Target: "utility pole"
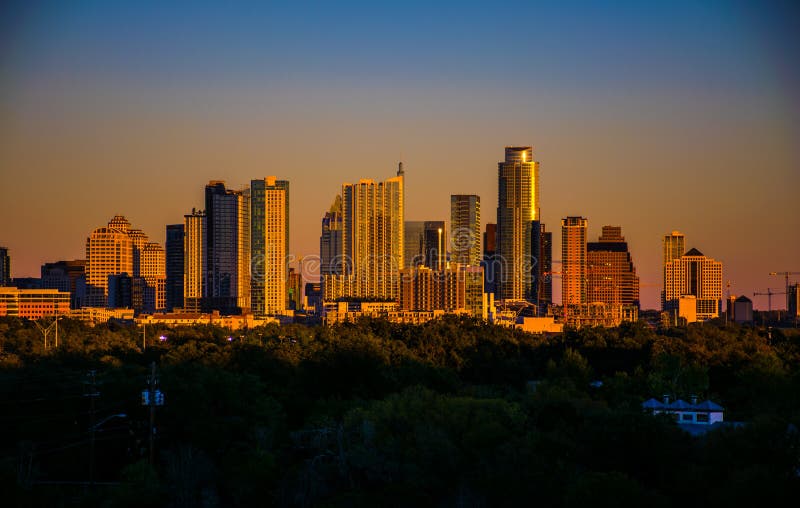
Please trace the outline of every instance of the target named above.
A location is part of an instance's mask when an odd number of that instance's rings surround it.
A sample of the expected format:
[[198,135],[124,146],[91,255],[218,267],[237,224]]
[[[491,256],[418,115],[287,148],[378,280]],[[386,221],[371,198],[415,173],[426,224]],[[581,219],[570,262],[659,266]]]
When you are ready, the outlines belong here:
[[89,393],[84,395],[90,397],[90,418],[91,422],[90,433],[90,447],[89,470],[89,483],[90,487],[94,487],[95,454],[95,433],[96,429],[95,418],[95,400],[100,394],[96,387],[96,370],[90,370],[88,374],[90,380],[87,384],[90,386]]
[[156,373],[156,365],[154,361],[151,364],[151,372],[148,381],[148,388],[142,391],[142,406],[149,406],[150,410],[149,439],[149,463],[153,466],[155,455],[155,407],[164,405],[164,394],[157,388],[158,384],[158,379]]

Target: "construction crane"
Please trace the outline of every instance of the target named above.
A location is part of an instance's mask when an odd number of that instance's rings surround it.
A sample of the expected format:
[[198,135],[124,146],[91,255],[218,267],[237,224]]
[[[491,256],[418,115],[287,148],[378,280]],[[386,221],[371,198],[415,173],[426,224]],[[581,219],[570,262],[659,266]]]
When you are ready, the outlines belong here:
[[791,275],[800,275],[800,271],[785,271],[781,272],[770,272],[769,275],[774,276],[784,276],[785,282],[786,307],[787,312],[789,308],[790,294],[790,286],[789,279]]
[[773,295],[777,295],[784,294],[784,292],[778,292],[774,291],[770,288],[766,288],[766,292],[754,292],[753,295],[756,296],[768,296],[768,311],[771,313],[772,310],[771,301]]

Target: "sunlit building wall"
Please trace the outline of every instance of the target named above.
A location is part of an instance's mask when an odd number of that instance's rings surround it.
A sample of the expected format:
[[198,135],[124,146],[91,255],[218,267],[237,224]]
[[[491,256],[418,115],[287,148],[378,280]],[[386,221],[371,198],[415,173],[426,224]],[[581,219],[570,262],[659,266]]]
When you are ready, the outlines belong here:
[[451,195],[450,237],[449,241],[451,251],[450,262],[473,266],[479,266],[482,258],[481,239],[481,222],[480,199],[479,195]]
[[565,314],[567,313],[566,308],[571,305],[579,305],[587,303],[587,280],[586,276],[587,266],[587,237],[588,219],[581,217],[567,217],[561,220],[562,230],[562,304],[565,308]]
[[532,266],[538,253],[532,252],[532,237],[533,221],[538,220],[539,198],[539,163],[533,160],[532,146],[505,147],[505,160],[498,163],[497,253],[500,271],[497,289],[497,298],[503,300],[533,299]]
[[282,314],[288,307],[289,294],[287,288],[289,255],[288,246],[288,216],[289,182],[270,176],[261,180],[251,180],[251,232],[250,236],[251,246],[251,308],[254,315],[260,317]]
[[206,258],[204,254],[206,230],[206,217],[204,212],[192,210],[192,213],[184,216],[183,263],[183,300],[181,307],[187,312],[201,312],[205,288],[205,268]]
[[693,296],[696,300],[696,315],[698,322],[718,317],[722,299],[722,263],[706,256],[696,249],[691,249],[685,254],[665,265],[665,310],[675,312],[682,297]]

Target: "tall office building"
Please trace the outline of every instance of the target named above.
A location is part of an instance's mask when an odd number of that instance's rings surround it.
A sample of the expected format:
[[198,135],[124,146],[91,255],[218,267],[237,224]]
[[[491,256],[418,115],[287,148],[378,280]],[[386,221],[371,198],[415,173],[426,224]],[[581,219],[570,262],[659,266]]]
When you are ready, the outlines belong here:
[[[685,235],[674,229],[670,234],[664,236],[662,242],[662,264],[663,286],[666,289],[666,266],[674,260],[679,258],[686,252],[685,245]],[[666,303],[665,292],[662,288],[661,295],[661,305],[662,311],[667,310]]]
[[321,276],[328,275],[342,275],[344,270],[343,257],[342,230],[343,226],[342,205],[341,196],[337,195],[329,210],[322,219],[322,229],[320,239],[320,272]]
[[176,308],[182,308],[184,298],[183,294],[184,276],[184,224],[174,224],[166,226],[166,239],[165,243],[166,259],[166,309],[170,311]]
[[632,305],[639,306],[639,279],[626,243],[619,226],[603,226],[601,235],[598,242],[588,242],[587,247],[587,297],[589,302],[600,302],[610,304]]
[[209,310],[217,310],[224,314],[238,314],[250,309],[250,189],[236,191],[226,188],[224,181],[210,181],[205,189],[206,221],[206,243],[205,248],[206,264],[206,287],[204,309]]
[[45,263],[41,268],[41,285],[42,289],[55,289],[64,292],[70,292],[70,307],[74,309],[80,308],[85,304],[86,290],[86,260],[69,260],[50,263]]
[[130,224],[124,216],[117,215],[106,226],[95,229],[86,240],[86,263],[87,307],[106,307],[108,303],[108,282],[109,276],[123,274],[134,275],[134,255],[133,242],[129,234]]
[[451,257],[451,262],[464,265],[479,266],[482,258],[481,239],[481,228],[480,197],[476,195],[451,195],[450,241]]
[[343,184],[341,193],[343,221],[342,237],[344,260],[344,276],[331,275],[323,278],[325,299],[335,299],[340,297],[371,298],[397,301],[399,297],[399,271],[404,265],[404,175],[401,164],[395,177],[379,183],[372,180],[361,180],[356,184]]
[[8,248],[4,247],[0,247],[0,287],[10,286],[11,282],[11,271],[10,267],[11,263],[10,257],[8,252]]
[[289,223],[288,218],[289,182],[270,176],[261,180],[252,180],[250,189],[251,199],[251,263],[252,267],[251,282],[251,307],[253,314],[257,317],[283,314],[288,307],[289,293],[287,286],[289,268],[288,231]]
[[544,224],[537,220],[533,221],[532,234],[532,251],[536,257],[536,261],[533,267],[534,275],[532,282],[533,288],[532,292],[533,296],[532,301],[537,307],[538,314],[543,315],[547,314],[549,308],[552,304],[552,233],[547,231]]
[[484,270],[484,286],[486,293],[496,294],[497,290],[497,277],[499,273],[499,263],[497,259],[496,248],[496,240],[497,228],[495,223],[487,223],[485,231],[483,234],[483,258],[481,264]]
[[497,290],[497,299],[508,300],[533,299],[533,267],[538,253],[532,251],[532,241],[533,221],[538,220],[539,198],[539,163],[533,160],[532,147],[505,147],[505,161],[498,163],[497,255],[500,265],[500,271]]
[[692,304],[695,308],[693,313],[698,321],[702,321],[718,317],[722,300],[722,263],[704,255],[698,250],[693,248],[678,258],[665,264],[665,310],[680,313],[682,304],[693,300]]
[[205,279],[206,271],[205,264],[207,259],[204,252],[206,241],[206,214],[202,211],[197,211],[193,209],[191,214],[184,215],[183,262],[183,300],[180,305],[186,312],[201,312],[206,288]]
[[562,228],[562,305],[566,316],[568,306],[581,305],[587,303],[587,244],[586,240],[588,224],[588,219],[581,217],[568,217],[561,220]]

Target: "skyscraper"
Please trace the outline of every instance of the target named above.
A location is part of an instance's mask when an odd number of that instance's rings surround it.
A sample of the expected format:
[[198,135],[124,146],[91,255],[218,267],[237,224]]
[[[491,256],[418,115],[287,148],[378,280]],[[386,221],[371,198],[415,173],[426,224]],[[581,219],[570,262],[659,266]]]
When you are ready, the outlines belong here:
[[251,263],[252,267],[251,286],[251,306],[253,314],[257,317],[282,314],[288,307],[289,294],[287,284],[289,268],[288,227],[289,182],[285,180],[278,180],[273,175],[261,180],[251,180]]
[[425,245],[425,221],[405,221],[404,226],[404,268],[411,268],[425,264],[425,254],[426,250]]
[[587,247],[587,275],[588,279],[587,296],[589,302],[600,302],[610,304],[632,305],[639,306],[639,280],[626,242],[621,233],[621,227],[615,226],[603,226],[601,235],[598,242],[588,242]]
[[533,288],[533,297],[532,301],[536,304],[539,315],[547,314],[549,308],[552,303],[552,233],[547,231],[544,224],[537,220],[533,221],[532,234],[532,251],[536,257],[536,261],[533,267],[534,275],[532,282]]
[[325,276],[323,291],[327,300],[345,296],[357,298],[372,298],[398,301],[399,297],[399,273],[404,261],[404,176],[401,163],[396,176],[380,183],[365,179],[355,184],[343,184],[341,193],[343,221],[342,237],[344,260],[344,276]]
[[126,274],[134,276],[134,255],[133,242],[129,234],[130,224],[124,216],[117,215],[106,226],[95,229],[86,240],[86,253],[87,263],[86,267],[87,305],[91,307],[106,307],[108,303],[108,280],[110,275]]
[[[664,236],[662,242],[662,263],[663,287],[666,288],[666,266],[675,259],[679,259],[686,251],[685,246],[685,236],[676,229],[669,234]],[[661,303],[662,311],[667,310],[666,305],[665,291],[662,288],[661,295]]]
[[722,263],[704,255],[698,250],[693,248],[678,258],[665,264],[665,311],[680,312],[681,300],[688,297],[695,300],[696,310],[696,319],[702,321],[719,316],[722,298]]
[[224,314],[237,314],[250,309],[250,194],[249,189],[237,191],[225,188],[225,181],[210,181],[205,189],[206,219],[206,288],[204,309],[217,310]]
[[588,224],[588,219],[581,217],[566,217],[562,222],[562,303],[566,315],[568,306],[579,305],[587,303],[587,280],[586,276],[587,266],[587,244],[586,240]]
[[404,262],[406,267],[425,266],[437,270],[446,264],[446,246],[448,242],[447,231],[445,221],[404,221]]
[[45,263],[41,268],[41,285],[42,289],[57,289],[57,290],[70,293],[70,307],[74,309],[82,307],[85,303],[86,289],[86,260],[69,260],[50,263]]
[[343,226],[342,205],[341,196],[337,195],[329,210],[322,219],[322,227],[320,239],[320,272],[321,276],[328,275],[342,275],[344,267],[343,258],[342,230]]
[[539,163],[533,160],[532,147],[505,147],[505,160],[498,165],[497,254],[500,265],[500,271],[497,290],[498,299],[505,300],[533,299],[533,268],[537,254],[532,251],[532,239],[533,221],[538,220],[539,198]]
[[482,257],[481,242],[481,228],[480,197],[476,195],[451,195],[450,242],[451,254],[451,262],[464,265],[479,266]]
[[484,287],[486,293],[496,294],[497,290],[497,279],[499,272],[499,263],[497,259],[496,244],[497,226],[493,223],[487,223],[485,231],[483,235],[483,259],[481,265],[484,269]]
[[202,211],[197,211],[193,209],[191,214],[184,215],[183,264],[183,301],[180,305],[187,312],[201,312],[206,289],[205,279],[206,271],[205,263],[207,258],[204,251],[206,243],[206,214]]
[[184,261],[184,224],[174,224],[166,226],[166,239],[165,243],[166,259],[166,309],[172,311],[174,308],[183,307]]
[[10,286],[11,282],[11,273],[10,266],[11,262],[10,257],[8,253],[8,248],[4,247],[0,247],[0,287],[6,286]]
[[153,312],[165,308],[165,260],[164,251],[160,244],[151,242],[143,231],[133,228],[124,216],[117,215],[104,227],[95,229],[86,240],[86,304],[91,307],[104,307],[108,305],[117,305],[118,297],[109,302],[109,279],[115,276],[115,284],[123,279],[125,285],[142,296],[132,299],[136,311]]

